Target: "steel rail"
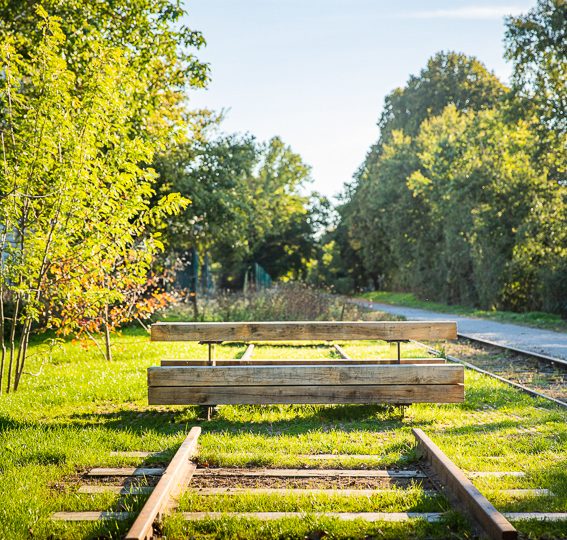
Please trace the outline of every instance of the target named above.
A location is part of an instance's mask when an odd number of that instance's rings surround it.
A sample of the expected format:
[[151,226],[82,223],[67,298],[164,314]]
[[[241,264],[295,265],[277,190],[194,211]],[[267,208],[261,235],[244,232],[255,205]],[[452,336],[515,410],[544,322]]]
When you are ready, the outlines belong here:
[[[542,398],[552,402],[561,406],[567,408],[567,402],[552,397],[525,386],[478,367],[473,364],[450,355],[445,355],[445,358],[450,361],[461,364],[467,368],[491,377],[514,387],[533,396]],[[412,340],[415,343],[423,347],[432,354],[439,355],[443,353],[421,342]]]
[[566,367],[567,367],[567,360],[561,359],[525,349],[501,344],[469,335],[458,332],[458,337],[464,338],[473,341],[503,349],[508,350],[530,356]]

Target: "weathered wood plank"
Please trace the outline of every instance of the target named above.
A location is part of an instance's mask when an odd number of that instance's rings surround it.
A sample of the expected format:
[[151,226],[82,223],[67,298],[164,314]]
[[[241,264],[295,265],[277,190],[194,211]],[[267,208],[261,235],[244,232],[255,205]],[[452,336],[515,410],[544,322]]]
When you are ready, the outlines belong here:
[[521,471],[472,471],[463,473],[469,478],[490,477],[504,477],[508,476],[517,477],[524,477],[525,473]]
[[294,366],[215,366],[179,367],[150,367],[147,371],[149,386],[162,386],[172,387],[201,386],[206,387],[217,386],[274,386],[381,385],[451,385],[464,383],[464,367],[459,365],[357,365],[354,361],[352,365]]
[[524,489],[510,489],[490,490],[486,490],[493,493],[497,493],[514,497],[521,497],[544,496],[554,496],[554,493],[548,489],[540,488],[542,489],[534,488],[528,488]]
[[130,529],[126,535],[126,540],[150,540],[153,536],[153,524],[156,519],[160,518],[164,510],[170,502],[170,498],[178,496],[183,489],[190,469],[195,469],[195,465],[189,461],[196,451],[197,441],[201,431],[201,427],[193,427],[167,467]]
[[272,520],[276,520],[288,518],[304,518],[307,516],[324,517],[338,519],[344,521],[362,520],[372,522],[377,522],[381,521],[390,522],[401,522],[411,520],[424,520],[428,522],[438,522],[444,514],[440,513],[414,513],[410,512],[388,513],[375,513],[371,512],[351,513],[329,512],[183,512],[184,519],[190,521],[197,521],[211,519],[219,519],[225,517],[233,517],[245,519]]
[[151,493],[154,488],[150,486],[125,486],[104,484],[102,485],[84,485],[79,487],[77,493],[82,494],[112,493],[124,495],[138,495]]
[[211,405],[234,404],[361,404],[384,403],[402,404],[421,403],[459,403],[464,401],[464,386],[460,384],[448,385],[430,385],[420,384],[414,385],[337,386],[280,386],[200,387],[182,387],[152,386],[148,388],[148,401],[150,405]]
[[[447,364],[444,358],[432,358],[402,358],[400,362],[395,359],[358,359],[354,360],[336,359],[251,359],[247,360],[239,359],[216,359],[216,366],[251,366],[272,365],[276,366],[283,365],[330,365],[334,366],[341,365],[373,365],[406,364]],[[205,359],[178,360],[170,359],[161,360],[161,366],[205,366],[209,365],[209,361]]]
[[523,512],[519,512],[515,513],[511,512],[507,512],[503,514],[507,518],[513,521],[533,520],[544,521],[562,521],[567,520],[567,513],[549,513]]
[[159,476],[163,474],[164,469],[160,467],[101,467],[92,469],[85,475],[94,477],[117,476],[122,477],[137,476]]
[[374,321],[352,322],[340,321],[336,322],[311,321],[307,322],[233,322],[211,323],[156,323],[151,326],[151,341],[285,341],[308,340],[322,341],[345,340],[427,340],[456,339],[457,335],[456,322],[440,321],[431,322],[425,321]]
[[86,511],[84,512],[57,512],[51,515],[51,519],[59,521],[88,521],[111,520],[116,520],[121,521],[129,519],[132,515],[130,512],[116,512],[94,511]]
[[124,457],[141,458],[145,458],[150,456],[159,454],[159,452],[134,451],[111,451],[110,454],[111,456]]
[[447,487],[479,523],[490,538],[505,540],[516,540],[518,536],[516,529],[506,519],[480,492],[465,475],[433,442],[421,429],[412,429],[420,450],[431,464],[436,473]]
[[318,460],[327,460],[350,459],[359,459],[374,460],[382,458],[382,456],[377,454],[300,454],[298,457],[305,459]]
[[[248,494],[246,495],[262,494],[293,495],[322,495],[335,496],[358,497],[369,497],[384,494],[401,493],[401,489],[342,489],[290,488],[197,488],[190,491],[194,494],[204,496],[214,496],[222,495],[226,496]],[[436,495],[437,491],[425,490],[422,492],[426,496]]]
[[426,475],[420,471],[414,470],[390,470],[368,469],[247,469],[225,468],[211,468],[207,469],[197,469],[194,476],[231,477],[272,477],[289,478],[340,477],[351,478],[355,477],[372,478],[401,478],[405,479],[412,478],[426,478]]

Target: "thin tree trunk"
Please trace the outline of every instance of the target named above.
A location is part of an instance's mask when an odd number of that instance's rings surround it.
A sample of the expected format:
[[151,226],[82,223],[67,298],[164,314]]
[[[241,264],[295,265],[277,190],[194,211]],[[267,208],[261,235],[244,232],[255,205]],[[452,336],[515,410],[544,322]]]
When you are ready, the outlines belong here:
[[14,391],[17,391],[19,384],[20,380],[24,370],[27,351],[29,340],[32,328],[32,320],[28,317],[25,322],[23,327],[22,332],[16,367],[16,370],[14,386]]
[[194,319],[197,320],[198,320],[199,313],[198,308],[197,294],[196,291],[195,292],[191,294],[191,299],[193,306]]
[[4,302],[4,294],[3,281],[0,285],[0,346],[1,350],[0,367],[0,396],[2,393],[2,387],[4,374],[4,370],[6,355],[6,349],[4,331],[5,333],[5,325]]
[[109,325],[108,320],[109,316],[108,305],[106,305],[105,308],[104,336],[105,338],[105,355],[107,361],[112,361],[111,339]]
[[12,377],[13,364],[15,352],[15,338],[17,322],[19,311],[20,298],[18,294],[15,304],[11,323],[10,336],[10,349],[7,380],[6,389],[6,393],[9,393],[11,389]]

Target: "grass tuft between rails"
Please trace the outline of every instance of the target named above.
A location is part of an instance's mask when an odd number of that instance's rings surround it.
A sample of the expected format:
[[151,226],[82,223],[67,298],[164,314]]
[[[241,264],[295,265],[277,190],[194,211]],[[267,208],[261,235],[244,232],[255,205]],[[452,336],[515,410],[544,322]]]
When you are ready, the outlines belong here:
[[[91,467],[136,466],[146,463],[167,463],[193,425],[201,424],[199,463],[204,466],[236,466],[360,468],[414,467],[417,459],[411,427],[420,427],[465,471],[523,471],[524,477],[481,477],[473,481],[501,511],[567,511],[567,414],[557,406],[521,393],[508,386],[474,372],[466,372],[466,403],[457,405],[412,405],[402,418],[399,410],[378,406],[221,406],[212,422],[198,422],[196,407],[148,407],[146,403],[146,368],[165,358],[206,358],[206,346],[184,343],[150,343],[145,332],[128,330],[115,340],[115,362],[102,361],[96,350],[68,342],[48,358],[33,344],[29,371],[37,372],[44,363],[40,376],[26,377],[20,392],[0,397],[0,539],[44,539],[121,538],[131,522],[60,523],[49,518],[56,511],[100,510],[137,512],[147,496],[89,495],[77,493],[85,472]],[[267,522],[229,518],[187,524],[178,515],[167,519],[163,528],[169,538],[316,538],[325,532],[328,538],[470,538],[472,533],[465,518],[451,511],[442,522],[373,523],[345,522],[309,515],[315,511],[439,511],[448,508],[444,497],[426,496],[418,485],[405,492],[389,492],[367,497],[349,497],[321,494],[275,496],[271,494],[203,497],[188,494],[182,501],[184,510],[207,509],[289,510],[305,512],[306,518]],[[335,357],[328,346],[312,345],[295,349],[277,346],[256,348],[255,357],[296,358]],[[526,538],[567,538],[567,523],[519,522],[515,524]],[[389,345],[364,343],[347,347],[353,357],[391,356]],[[501,489],[548,488],[554,496],[529,496],[520,498],[503,494]],[[110,455],[111,451],[164,451],[163,455],[145,459]],[[373,458],[339,457],[325,462],[308,456],[315,454],[373,454]],[[230,345],[217,347],[219,357],[237,358],[245,348]],[[406,344],[404,354],[424,355]]]

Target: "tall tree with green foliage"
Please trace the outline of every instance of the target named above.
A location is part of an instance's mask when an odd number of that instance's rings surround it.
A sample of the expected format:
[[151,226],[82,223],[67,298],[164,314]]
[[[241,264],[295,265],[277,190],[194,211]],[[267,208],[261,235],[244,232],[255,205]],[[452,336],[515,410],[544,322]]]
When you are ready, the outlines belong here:
[[254,262],[262,264],[275,279],[289,272],[291,276],[300,276],[305,273],[307,262],[313,254],[313,227],[308,209],[309,197],[302,195],[300,190],[309,179],[310,172],[299,156],[277,137],[266,143],[258,143],[252,136],[222,135],[181,145],[158,160],[157,165],[161,180],[161,193],[178,192],[191,197],[192,203],[183,213],[170,219],[168,230],[170,254],[183,257],[193,246],[202,254],[208,253],[216,264],[220,265],[221,285],[233,287],[240,286],[246,269]]
[[428,60],[427,65],[418,75],[411,75],[405,87],[396,89],[385,98],[384,109],[378,122],[380,130],[380,141],[386,142],[393,130],[403,130],[406,135],[415,136],[422,122],[427,118],[440,114],[448,104],[452,104],[460,111],[477,110],[494,106],[505,94],[507,90],[494,74],[489,71],[477,58],[454,52],[440,52]]
[[25,56],[32,54],[42,39],[40,19],[35,6],[40,6],[52,16],[58,17],[62,32],[67,38],[60,46],[69,71],[76,75],[77,90],[81,88],[83,81],[82,75],[97,58],[100,45],[120,49],[128,66],[137,79],[137,90],[128,95],[131,118],[131,136],[147,138],[160,150],[174,140],[185,137],[187,88],[204,86],[208,79],[208,66],[198,60],[194,52],[205,44],[202,34],[184,25],[185,11],[180,0],[115,0],[111,2],[83,0],[0,0],[0,36],[8,32],[15,37],[18,50]]
[[[21,42],[18,34],[5,33],[0,49],[1,70],[4,75],[0,80],[0,138],[2,145],[2,166],[0,170],[0,241],[1,255],[0,278],[0,332],[1,348],[0,373],[7,366],[7,389],[17,389],[24,372],[29,339],[35,324],[58,326],[63,308],[78,298],[86,305],[106,306],[121,299],[117,275],[126,280],[142,276],[159,244],[159,238],[148,229],[157,227],[165,214],[178,211],[185,201],[178,195],[172,194],[151,207],[152,187],[156,175],[150,166],[155,148],[147,137],[132,135],[131,97],[141,92],[144,82],[137,78],[123,50],[99,42],[90,44],[93,55],[79,77],[68,68],[63,51],[65,37],[58,20],[37,7],[38,29],[42,37],[33,47],[20,49]],[[83,311],[71,323],[77,324],[90,314]],[[84,287],[86,281],[97,286]]]
[[355,175],[354,182],[341,209],[351,248],[357,253],[365,268],[365,278],[370,278],[376,286],[414,287],[417,276],[409,261],[420,259],[423,273],[430,273],[429,282],[434,283],[433,270],[429,260],[434,254],[417,240],[430,226],[430,219],[419,198],[408,189],[406,180],[418,166],[418,157],[414,139],[424,121],[441,113],[449,104],[459,111],[472,111],[490,107],[501,101],[507,90],[502,83],[475,58],[452,52],[441,52],[430,59],[426,67],[417,76],[411,76],[406,86],[391,93],[386,98],[383,112],[378,123],[380,130],[379,140],[371,148],[364,162]]

